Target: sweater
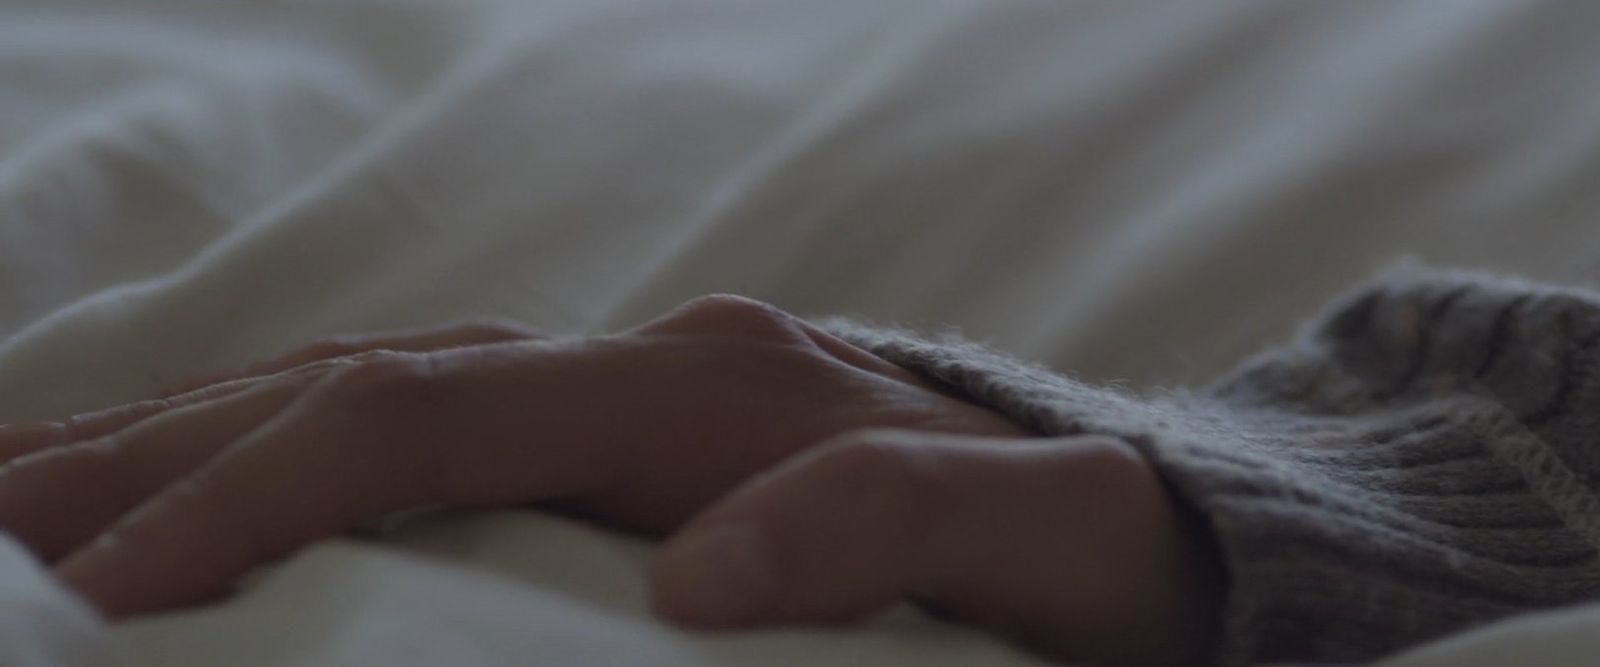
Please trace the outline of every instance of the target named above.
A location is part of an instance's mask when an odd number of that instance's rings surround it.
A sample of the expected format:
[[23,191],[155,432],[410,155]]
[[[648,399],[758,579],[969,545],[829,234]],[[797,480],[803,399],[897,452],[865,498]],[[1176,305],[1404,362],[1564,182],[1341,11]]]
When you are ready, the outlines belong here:
[[1045,435],[1105,434],[1136,446],[1209,527],[1219,545],[1229,582],[1215,664],[1226,667],[1270,663],[1346,663],[1370,661],[1409,646],[1514,614],[1600,598],[1600,445],[1600,295],[1468,273],[1412,269],[1391,274],[1340,299],[1293,341],[1258,356],[1204,389],[1137,396],[1086,384],[953,337],[926,339],[901,330],[834,321],[826,324],[834,333]]

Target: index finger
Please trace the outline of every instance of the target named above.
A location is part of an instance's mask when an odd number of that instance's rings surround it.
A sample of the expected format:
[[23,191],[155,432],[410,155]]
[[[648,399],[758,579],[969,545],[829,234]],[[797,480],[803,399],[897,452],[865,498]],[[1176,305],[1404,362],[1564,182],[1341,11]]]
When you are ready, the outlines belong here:
[[512,341],[545,339],[544,335],[515,322],[498,320],[483,320],[419,329],[327,337],[311,342],[289,352],[251,365],[240,371],[202,378],[172,388],[165,392],[168,396],[185,393],[215,384],[276,374],[318,362],[376,351],[401,352],[429,352],[452,348]]
[[[497,398],[477,387],[483,379],[484,365],[442,362],[433,355],[393,355],[328,376],[278,416],[236,442],[184,479],[155,495],[85,547],[68,556],[56,569],[61,577],[109,616],[120,617],[206,601],[228,590],[231,583],[256,566],[316,540],[340,534],[391,512],[442,503],[548,499],[582,486],[594,451],[554,437],[527,447],[528,432],[483,427],[497,416],[521,424],[529,421],[519,393]],[[552,375],[572,375],[581,369],[560,366],[578,356],[552,350],[531,352],[531,362]],[[450,475],[465,460],[483,475]],[[519,376],[542,378],[524,365],[516,367]],[[545,405],[539,414],[559,415],[563,407]]]
[[[227,590],[230,583],[254,566],[279,557],[304,544],[345,531],[375,516],[429,502],[430,439],[414,427],[426,423],[425,406],[396,399],[412,387],[392,384],[372,399],[385,405],[386,416],[369,411],[343,411],[350,403],[307,403],[307,396],[191,473],[140,505],[105,533],[61,562],[57,573],[109,616],[116,617],[201,602]],[[385,362],[360,373],[424,372]],[[426,369],[425,357],[405,360]]]

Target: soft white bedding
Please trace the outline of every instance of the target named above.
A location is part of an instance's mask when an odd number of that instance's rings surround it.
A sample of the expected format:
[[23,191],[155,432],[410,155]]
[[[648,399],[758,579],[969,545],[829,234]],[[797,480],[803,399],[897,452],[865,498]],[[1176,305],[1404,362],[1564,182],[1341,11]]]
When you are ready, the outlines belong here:
[[[1068,3],[994,0],[367,2],[6,1],[0,12],[0,422],[46,418],[143,397],[169,382],[234,366],[320,335],[492,315],[514,317],[559,333],[624,326],[705,291],[739,291],[802,313],[847,312],[912,323],[958,325],[1005,348],[1096,379],[1168,384],[1203,379],[1278,336],[1337,289],[1406,254],[1574,283],[1600,276],[1600,4],[1556,1]],[[526,512],[439,518],[380,543],[340,540],[313,548],[259,578],[249,592],[224,605],[106,628],[65,597],[16,549],[0,550],[0,665],[66,665],[121,660],[130,665],[1028,664],[1031,660],[981,636],[942,627],[904,611],[859,629],[696,638],[653,623],[642,610],[644,544]],[[1520,622],[1425,651],[1394,665],[1472,664],[1537,643],[1552,666],[1595,652],[1600,613],[1581,611]]]

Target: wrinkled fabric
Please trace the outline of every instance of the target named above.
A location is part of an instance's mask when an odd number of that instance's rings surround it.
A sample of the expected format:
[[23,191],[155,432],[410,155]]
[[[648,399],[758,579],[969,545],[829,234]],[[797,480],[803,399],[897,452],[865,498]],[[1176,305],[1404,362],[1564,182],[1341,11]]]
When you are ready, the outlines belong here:
[[[803,314],[852,314],[920,326],[956,325],[999,348],[1090,380],[1173,385],[1211,376],[1284,333],[1334,292],[1405,254],[1442,264],[1502,268],[1568,284],[1594,278],[1600,251],[1600,192],[1591,183],[1600,161],[1599,5],[1551,0],[1315,3],[1199,2],[1168,6],[979,0],[719,2],[633,0],[229,2],[9,1],[0,9],[0,422],[51,418],[146,397],[162,386],[279,352],[318,336],[487,316],[514,317],[556,333],[594,332],[638,322],[694,294],[738,291]],[[492,647],[451,664],[614,664],[612,649],[706,660],[701,643],[653,626],[636,602],[640,560],[606,571],[615,578],[518,603],[488,589],[545,590],[527,571],[474,580],[486,560],[524,561],[535,543],[491,541],[414,559],[410,547],[336,543],[307,550],[231,604],[96,631],[150,664],[199,664],[239,646],[227,664],[409,664],[421,644]],[[901,635],[795,633],[769,651],[758,637],[734,664],[802,664],[840,642],[889,642],[874,659],[913,654],[950,629]],[[599,604],[594,641],[576,649],[522,621],[523,602],[545,611]],[[905,665],[1025,660],[995,642],[969,633]],[[617,537],[566,531],[547,562],[564,563]],[[485,532],[556,529],[542,516],[498,517]],[[422,591],[438,605],[401,609],[396,600]],[[412,615],[407,634],[381,632],[390,616]]]

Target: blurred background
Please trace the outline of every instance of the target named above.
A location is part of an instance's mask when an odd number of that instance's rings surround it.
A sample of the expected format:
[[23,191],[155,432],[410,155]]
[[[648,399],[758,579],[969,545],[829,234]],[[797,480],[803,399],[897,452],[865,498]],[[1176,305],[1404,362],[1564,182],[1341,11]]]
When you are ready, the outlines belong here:
[[928,328],[946,326],[1090,379],[1169,385],[1204,380],[1293,329],[1329,297],[1404,257],[1581,284],[1600,272],[1600,38],[1600,5],[1586,2],[1475,0],[1313,3],[1232,1],[1167,4],[969,0],[766,2],[624,1],[40,2],[0,1],[0,417],[19,417],[138,397],[159,383],[247,361],[316,336],[488,315],[515,317],[555,332],[597,331],[636,322],[698,293],[737,291],[804,314],[845,313]]

